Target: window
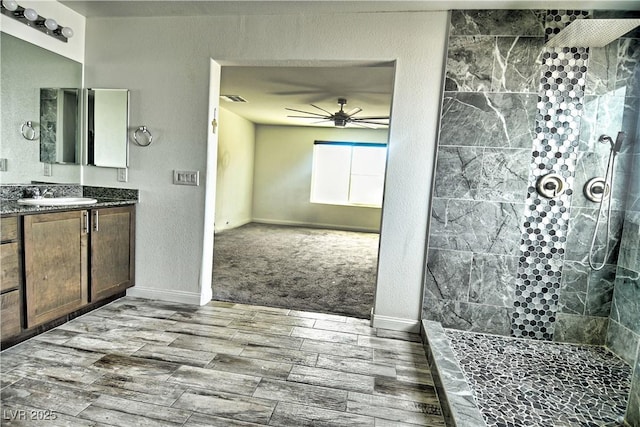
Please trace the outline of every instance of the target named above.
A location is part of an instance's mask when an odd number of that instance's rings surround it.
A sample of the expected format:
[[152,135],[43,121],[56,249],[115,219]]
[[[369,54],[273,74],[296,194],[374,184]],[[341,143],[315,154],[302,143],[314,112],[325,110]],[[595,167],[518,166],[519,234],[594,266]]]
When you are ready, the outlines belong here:
[[315,203],[381,207],[383,191],[387,149],[387,144],[316,141],[314,145],[310,202]]

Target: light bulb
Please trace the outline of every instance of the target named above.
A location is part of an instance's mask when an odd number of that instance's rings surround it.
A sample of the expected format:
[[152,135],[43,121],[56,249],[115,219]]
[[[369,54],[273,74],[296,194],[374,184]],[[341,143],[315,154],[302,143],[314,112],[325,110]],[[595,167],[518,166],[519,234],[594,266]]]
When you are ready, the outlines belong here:
[[69,27],[63,27],[61,31],[62,35],[67,38],[71,38],[74,34],[73,30]]
[[3,7],[10,11],[15,11],[18,7],[18,5],[16,1],[14,0],[3,0],[2,3]]
[[57,23],[54,19],[50,18],[47,18],[44,23],[45,27],[51,31],[53,31],[57,29],[58,28],[58,24]]
[[35,10],[31,8],[28,8],[24,10],[24,16],[27,20],[32,21],[32,22],[37,20],[38,16],[38,14]]

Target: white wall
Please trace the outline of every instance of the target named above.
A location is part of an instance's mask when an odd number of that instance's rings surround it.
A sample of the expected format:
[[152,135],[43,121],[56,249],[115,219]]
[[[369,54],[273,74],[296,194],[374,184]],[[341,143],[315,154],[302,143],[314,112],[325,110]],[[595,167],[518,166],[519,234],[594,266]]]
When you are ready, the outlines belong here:
[[[201,289],[210,285],[199,280],[202,265],[205,194],[215,195],[215,188],[175,186],[171,184],[171,169],[206,170],[208,126],[208,96],[209,78],[210,57],[223,65],[319,65],[326,61],[397,61],[385,198],[383,213],[374,324],[399,328],[417,326],[420,312],[426,233],[441,92],[447,21],[447,12],[361,14],[351,14],[141,18],[88,18],[85,81],[87,86],[131,88],[131,126],[147,125],[156,138],[150,148],[131,147],[129,187],[140,188],[142,200],[138,207],[136,272],[137,286],[157,290],[158,294],[168,298],[177,293],[200,295]],[[84,179],[87,184],[117,185],[113,171],[85,168]]]
[[254,221],[268,223],[330,227],[376,232],[380,230],[381,209],[318,204],[310,203],[309,199],[310,195],[313,147],[315,140],[363,142],[388,142],[388,130],[359,129],[349,128],[345,129],[325,128],[273,126],[258,125],[256,133],[256,155],[254,181],[253,216]]
[[220,108],[219,123],[216,192],[215,215],[215,228],[216,232],[241,226],[251,221],[252,217],[252,210],[255,140],[255,125],[251,122],[230,111]]

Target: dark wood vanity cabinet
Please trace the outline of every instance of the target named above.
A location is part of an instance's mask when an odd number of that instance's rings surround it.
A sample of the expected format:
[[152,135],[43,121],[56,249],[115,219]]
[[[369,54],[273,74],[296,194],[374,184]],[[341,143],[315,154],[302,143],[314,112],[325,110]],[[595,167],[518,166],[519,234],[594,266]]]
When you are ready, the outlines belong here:
[[20,258],[21,258],[19,237],[18,220],[17,216],[8,216],[0,218],[0,334],[2,340],[12,337],[20,333],[21,329],[21,289],[22,279]]
[[134,271],[135,212],[132,206],[97,209],[91,211],[92,228],[90,241],[91,254],[90,263],[91,267],[90,292],[90,298],[92,302],[108,297],[123,291],[133,285]]
[[23,224],[25,261],[26,327],[30,328],[55,319],[80,308],[88,302],[88,281],[87,256],[89,224],[88,210],[48,213],[24,216]]
[[86,306],[122,292],[134,283],[134,241],[135,205],[27,215],[23,216],[26,328],[31,328],[62,317]]

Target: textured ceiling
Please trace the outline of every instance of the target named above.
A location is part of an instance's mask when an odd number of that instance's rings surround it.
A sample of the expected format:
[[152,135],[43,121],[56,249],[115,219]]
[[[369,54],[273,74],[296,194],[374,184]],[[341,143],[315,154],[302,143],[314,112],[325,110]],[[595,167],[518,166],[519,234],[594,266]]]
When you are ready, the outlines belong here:
[[346,112],[358,106],[363,111],[355,116],[370,116],[389,115],[393,84],[394,64],[378,64],[374,66],[353,65],[343,66],[336,65],[329,67],[240,67],[228,66],[222,68],[221,83],[221,95],[241,95],[248,103],[233,103],[221,100],[221,107],[229,110],[256,123],[286,125],[332,125],[328,123],[317,123],[318,120],[310,120],[295,118],[287,118],[288,115],[305,115],[285,110],[285,107],[323,114],[309,104],[313,104],[332,113],[339,110],[338,98],[347,98]]

